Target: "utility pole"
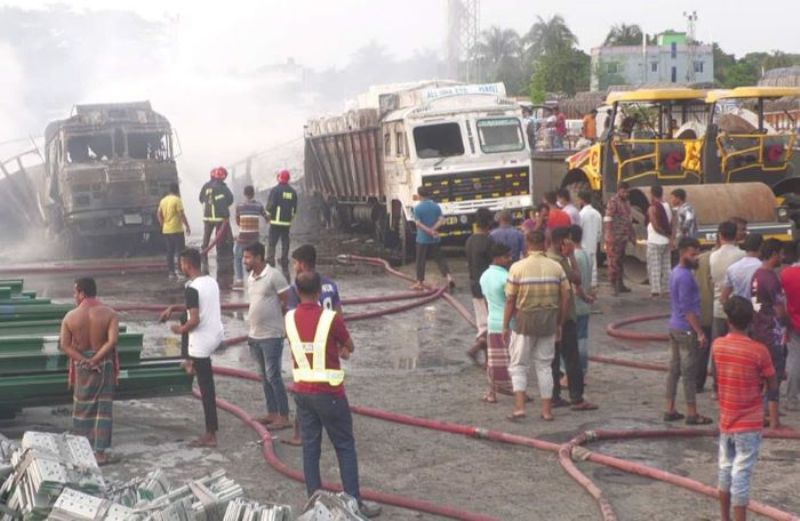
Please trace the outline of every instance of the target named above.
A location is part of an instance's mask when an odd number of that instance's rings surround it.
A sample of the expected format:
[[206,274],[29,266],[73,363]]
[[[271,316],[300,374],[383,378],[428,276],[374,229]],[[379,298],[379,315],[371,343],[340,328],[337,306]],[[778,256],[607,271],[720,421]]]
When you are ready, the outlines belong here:
[[[448,0],[447,5],[448,12],[447,17],[447,45],[448,77],[455,80],[474,81],[479,78],[479,66],[476,54],[476,47],[478,43],[480,32],[480,0]],[[463,73],[461,66],[463,62]]]

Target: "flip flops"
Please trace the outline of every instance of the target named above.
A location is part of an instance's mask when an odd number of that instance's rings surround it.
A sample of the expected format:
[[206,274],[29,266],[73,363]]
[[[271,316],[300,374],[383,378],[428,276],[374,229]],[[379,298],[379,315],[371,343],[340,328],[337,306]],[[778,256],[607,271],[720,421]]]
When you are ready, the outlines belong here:
[[511,422],[517,423],[525,419],[526,418],[526,414],[524,412],[522,413],[515,412],[507,416],[507,420]]
[[664,413],[663,420],[663,421],[668,422],[678,421],[683,419],[686,417],[682,414],[677,412],[678,411],[674,411],[672,412],[668,412]]
[[700,415],[692,416],[687,417],[685,423],[688,425],[708,425],[713,423],[713,419]]

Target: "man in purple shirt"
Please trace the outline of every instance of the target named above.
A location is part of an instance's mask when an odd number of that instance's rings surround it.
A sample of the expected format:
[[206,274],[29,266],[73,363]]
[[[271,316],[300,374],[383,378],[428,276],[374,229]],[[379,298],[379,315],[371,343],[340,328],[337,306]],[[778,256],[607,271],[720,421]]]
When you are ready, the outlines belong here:
[[524,249],[524,237],[521,231],[514,227],[511,211],[503,210],[497,216],[499,227],[490,232],[490,237],[493,242],[507,245],[511,251],[513,263],[519,260]]
[[[701,305],[699,287],[692,273],[697,267],[700,250],[699,242],[695,238],[683,237],[678,244],[679,263],[672,271],[669,282],[671,302],[671,317],[669,323],[669,331],[671,350],[671,356],[667,381],[667,404],[663,421],[677,421],[685,418],[688,425],[701,425],[710,424],[712,420],[697,413],[696,401],[696,375],[699,368],[700,350],[707,348],[707,341],[700,322]],[[679,379],[682,378],[687,411],[687,416],[677,412],[675,401]]]

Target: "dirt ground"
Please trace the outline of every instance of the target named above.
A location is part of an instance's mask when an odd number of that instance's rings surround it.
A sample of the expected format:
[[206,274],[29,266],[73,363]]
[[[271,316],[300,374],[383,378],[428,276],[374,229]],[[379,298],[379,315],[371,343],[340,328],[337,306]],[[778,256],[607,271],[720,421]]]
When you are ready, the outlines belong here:
[[[486,376],[463,355],[474,334],[469,325],[441,300],[407,313],[350,324],[357,350],[346,366],[346,387],[350,403],[421,417],[472,425],[563,443],[586,429],[666,428],[660,420],[664,404],[665,373],[591,363],[587,378],[587,398],[601,406],[598,411],[580,412],[557,408],[554,423],[539,421],[535,376],[531,373],[531,393],[535,398],[526,421],[511,424],[505,418],[512,408],[510,398],[502,397],[496,406],[481,402]],[[453,506],[505,520],[593,520],[601,518],[593,499],[561,469],[554,454],[403,426],[358,416],[354,418],[362,486]],[[220,447],[216,450],[187,448],[186,442],[202,429],[202,409],[191,396],[120,402],[115,405],[113,454],[122,461],[105,469],[106,476],[125,479],[160,466],[178,481],[223,467],[254,500],[292,504],[298,510],[305,500],[304,486],[282,476],[263,462],[255,434],[233,417],[221,411]],[[576,463],[607,495],[621,520],[718,520],[717,501],[682,489],[586,462]],[[715,487],[717,451],[716,438],[702,438],[594,443],[592,450],[661,468]],[[319,270],[337,281],[344,298],[406,291],[407,284],[374,268],[333,264],[335,254],[347,252],[374,253],[376,249],[365,236],[338,232],[317,234],[308,226],[295,234],[293,245],[310,240],[318,244],[323,262]],[[634,315],[668,311],[668,301],[651,301],[647,286],[635,285],[633,294],[614,299],[604,284],[590,328],[590,353],[614,357],[664,363],[668,359],[665,342],[622,342],[606,336],[605,326],[611,321]],[[788,511],[800,512],[795,476],[799,452],[797,442],[766,440],[755,474],[751,498]],[[115,274],[97,276],[101,297],[112,303],[169,303],[182,301],[181,285],[159,274]],[[69,409],[33,408],[12,420],[0,422],[0,432],[16,438],[26,430],[63,431],[70,427]],[[154,324],[154,314],[124,316],[131,329],[144,331],[148,355],[175,354],[178,347],[165,325]],[[264,400],[259,384],[218,378],[218,395],[258,415],[264,411]],[[26,287],[56,299],[70,299],[72,276],[26,277]],[[458,284],[454,295],[471,310],[465,261],[455,252],[448,258]],[[254,369],[245,345],[216,354],[214,364]],[[333,448],[325,441],[321,471],[326,478],[339,480]],[[432,519],[436,517],[387,506],[381,520]],[[291,467],[301,468],[301,450],[277,444],[278,455]],[[226,336],[236,336],[246,331],[241,315],[227,315]],[[717,406],[706,392],[698,397],[700,412],[717,418]],[[789,427],[798,425],[798,413],[788,412],[783,420]],[[665,323],[642,324],[641,329],[664,331]],[[242,293],[226,292],[226,301],[242,301]],[[284,350],[284,374],[289,379],[289,352]],[[383,306],[358,306],[359,311]]]

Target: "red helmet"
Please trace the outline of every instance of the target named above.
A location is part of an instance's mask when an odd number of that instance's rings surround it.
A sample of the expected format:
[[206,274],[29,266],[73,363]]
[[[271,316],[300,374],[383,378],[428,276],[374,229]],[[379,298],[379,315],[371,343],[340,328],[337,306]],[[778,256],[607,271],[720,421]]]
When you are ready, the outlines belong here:
[[279,183],[284,184],[288,183],[290,180],[290,172],[286,169],[282,169],[278,174],[278,179]]
[[210,174],[212,179],[222,180],[223,182],[227,178],[228,174],[227,170],[222,166],[212,169]]

